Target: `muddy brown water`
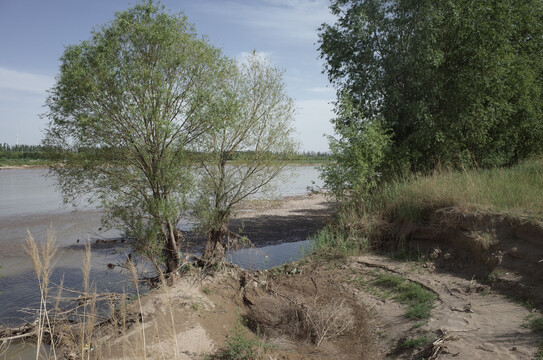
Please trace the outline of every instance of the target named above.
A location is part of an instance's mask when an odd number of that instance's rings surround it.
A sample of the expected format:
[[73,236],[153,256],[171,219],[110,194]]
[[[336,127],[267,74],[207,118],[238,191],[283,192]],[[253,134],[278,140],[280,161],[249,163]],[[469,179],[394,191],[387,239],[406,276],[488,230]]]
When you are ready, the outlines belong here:
[[[71,207],[63,206],[60,196],[54,187],[52,179],[45,177],[47,169],[11,169],[0,171],[0,324],[13,325],[22,322],[28,315],[21,309],[28,308],[36,308],[39,303],[39,292],[30,259],[26,255],[24,250],[25,238],[29,230],[38,241],[45,241],[47,229],[51,227],[55,230],[59,250],[56,266],[51,278],[53,284],[58,284],[63,279],[65,288],[80,289],[82,281],[81,266],[86,241],[119,239],[119,232],[112,230],[105,232],[99,231],[101,212],[93,206],[83,201],[75,212]],[[127,244],[117,243],[111,246],[93,246],[91,279],[96,285],[98,291],[124,291],[128,286],[127,276],[117,269],[109,270],[107,265],[122,262],[129,250]],[[299,254],[303,254],[299,248],[308,248],[308,242],[297,244],[293,243],[257,249],[247,249],[230,255],[230,259],[241,266],[251,269],[269,268],[296,259]],[[314,181],[319,185],[318,168],[314,166],[292,166],[284,179],[278,180],[275,197],[304,194]],[[187,221],[179,225],[182,229],[191,226]]]

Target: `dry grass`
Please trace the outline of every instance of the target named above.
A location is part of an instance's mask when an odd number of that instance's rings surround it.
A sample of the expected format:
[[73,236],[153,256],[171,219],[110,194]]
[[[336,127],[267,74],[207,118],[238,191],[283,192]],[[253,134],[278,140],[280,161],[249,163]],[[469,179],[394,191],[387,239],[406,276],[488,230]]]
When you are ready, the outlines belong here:
[[[152,357],[156,358],[156,344],[151,345],[148,339],[160,339],[158,346],[162,359],[181,359],[174,318],[174,307],[165,275],[159,272],[160,286],[156,291],[166,309],[166,319],[147,319],[144,315],[137,268],[128,258],[126,264],[136,295],[135,300],[138,311],[137,315],[133,313],[134,306],[129,303],[125,294],[99,294],[90,279],[91,267],[91,250],[90,243],[86,244],[82,264],[82,292],[64,288],[62,279],[55,294],[51,296],[52,284],[50,280],[54,267],[57,250],[54,233],[51,228],[47,234],[47,240],[42,243],[36,241],[29,232],[25,249],[32,261],[40,290],[41,299],[40,306],[36,311],[36,322],[29,334],[13,337],[17,339],[27,337],[36,339],[36,359],[58,359],[62,358],[81,359],[118,357],[136,359],[147,359],[149,352],[153,353]],[[105,317],[99,315],[99,304],[109,300],[109,315]],[[4,354],[13,339],[0,339],[2,346],[1,350]],[[44,351],[43,343],[49,343],[51,351],[46,355]],[[165,349],[162,343],[167,343],[168,337],[172,345]],[[67,303],[76,305],[63,308]]]
[[[50,276],[54,267],[54,258],[57,251],[55,240],[55,235],[51,227],[47,232],[47,238],[46,243],[38,244],[29,231],[27,235],[25,250],[31,258],[34,270],[39,284],[40,292],[40,305],[38,313],[36,332],[37,339],[36,354],[36,359],[39,359],[45,332],[48,332],[51,337],[54,335],[54,329],[51,323],[47,306],[49,289]],[[55,341],[51,341],[53,355],[56,357]]]
[[327,227],[315,237],[316,254],[339,256],[355,255],[379,244],[372,243],[376,239],[389,238],[391,234],[381,233],[387,230],[386,224],[397,224],[404,228],[415,227],[428,215],[439,209],[450,207],[457,207],[465,210],[490,212],[511,216],[538,220],[543,218],[543,162],[543,158],[534,158],[508,168],[482,169],[473,169],[461,171],[439,170],[427,176],[417,176],[385,183],[371,193],[354,195],[348,202],[341,205],[337,220],[333,225]]
[[313,343],[317,347],[325,340],[331,340],[343,334],[352,328],[354,320],[352,309],[345,304],[345,300],[341,299],[336,299],[329,303],[320,306],[315,299],[314,303],[310,305],[306,305],[303,314],[303,318],[304,326],[309,329]]
[[258,306],[251,307],[247,318],[252,331],[261,332],[266,336],[278,338],[284,336],[303,339],[312,343],[317,347],[324,341],[334,339],[344,334],[352,329],[354,322],[354,316],[352,308],[347,305],[344,299],[334,299],[328,302],[317,296],[295,298],[282,294],[275,290],[271,290],[276,296],[269,295],[260,300]]
[[472,209],[478,209],[517,216],[532,216],[539,217],[543,216],[543,209],[541,205],[543,201],[543,159],[533,159],[508,168],[482,169],[474,169],[462,171],[436,171],[428,176],[418,176],[402,181],[395,181],[384,185],[382,189],[371,197],[366,203],[370,212],[380,212],[389,216],[409,220],[418,220],[426,210],[452,206],[457,206]]

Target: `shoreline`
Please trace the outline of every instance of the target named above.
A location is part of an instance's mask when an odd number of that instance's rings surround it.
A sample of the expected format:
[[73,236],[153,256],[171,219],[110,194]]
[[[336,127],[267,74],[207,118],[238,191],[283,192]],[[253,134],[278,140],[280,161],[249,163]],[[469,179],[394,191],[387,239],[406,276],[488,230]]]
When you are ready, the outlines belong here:
[[5,170],[17,170],[36,169],[46,169],[50,167],[47,165],[8,165],[6,166],[0,166],[0,171]]
[[[10,165],[0,166],[0,171],[5,170],[15,170],[36,169],[46,169],[50,167],[50,165],[42,164],[23,164],[21,165]],[[306,162],[288,162],[286,166],[313,166],[318,167],[322,166],[325,162],[321,161],[313,163],[310,161]],[[235,164],[238,165],[244,165],[242,164]]]
[[[241,229],[240,236],[247,236],[255,248],[307,240],[328,224],[335,210],[335,204],[329,201],[324,193],[310,194],[294,195],[275,200],[247,200],[239,206],[236,213],[229,223],[230,230],[236,232]],[[190,231],[183,231],[186,243],[185,245],[189,252],[202,252],[205,246],[206,235]]]
[[[244,224],[243,234],[250,237],[254,246],[259,247],[297,241],[306,239],[299,239],[307,234],[313,234],[326,224],[332,214],[334,207],[332,203],[328,202],[324,194],[290,195],[279,200],[249,200],[244,202],[236,216],[231,222],[231,228],[235,229],[240,224]],[[27,324],[21,324],[12,328],[0,327],[0,331],[5,336],[12,336],[12,329],[18,329],[24,333],[24,329],[29,332],[31,340],[34,328]],[[116,244],[93,241],[92,246],[92,251],[107,248],[117,247]],[[156,294],[152,291],[142,297],[142,301],[154,301]],[[228,316],[228,323],[235,314],[234,308]],[[224,265],[226,269],[237,267],[228,263]],[[180,280],[184,283],[183,277],[175,276],[176,282]],[[176,293],[176,285],[170,289]],[[191,287],[187,285],[184,290],[188,291]],[[214,340],[219,343],[219,338]],[[198,290],[190,290],[193,292]]]

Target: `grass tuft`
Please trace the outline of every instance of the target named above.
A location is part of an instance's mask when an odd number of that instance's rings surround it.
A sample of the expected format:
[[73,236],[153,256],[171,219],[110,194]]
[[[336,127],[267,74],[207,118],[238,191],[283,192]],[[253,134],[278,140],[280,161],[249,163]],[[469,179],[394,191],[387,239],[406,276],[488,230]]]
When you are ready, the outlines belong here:
[[526,326],[534,331],[534,332],[543,333],[543,317],[531,317],[528,321],[526,325]]
[[426,334],[425,335],[418,337],[406,340],[401,346],[404,348],[409,349],[417,349],[429,344],[433,342],[435,338],[430,335]]
[[234,327],[226,337],[226,344],[224,348],[215,355],[207,358],[208,359],[233,360],[252,360],[258,357],[258,348],[262,347],[262,343],[257,339],[250,338],[248,329],[246,328],[244,320],[238,312],[236,322]]
[[401,221],[419,221],[427,211],[450,206],[455,206],[478,209],[515,216],[543,216],[543,209],[540,205],[543,201],[543,159],[539,158],[522,162],[509,168],[482,169],[473,169],[461,171],[454,171],[442,170],[426,176],[413,176],[409,178],[384,184],[381,190],[370,196],[367,202],[369,211],[384,213]]
[[[399,231],[383,225],[397,224],[406,229],[415,226],[436,210],[449,207],[456,207],[469,210],[480,210],[515,217],[539,219],[543,217],[543,191],[543,158],[534,158],[507,168],[481,169],[472,169],[460,171],[446,170],[439,170],[427,175],[415,175],[383,183],[371,192],[351,194],[348,200],[340,204],[336,221],[318,234],[315,239],[315,249],[317,254],[330,254],[334,257],[343,257],[358,254],[372,248],[380,249],[387,248],[387,244],[383,244],[383,239],[391,237],[390,231]],[[401,239],[402,233],[393,235]]]
[[407,305],[407,308],[405,316],[410,319],[425,319],[429,318],[436,298],[435,294],[429,291],[417,283],[407,280],[401,276],[385,273],[378,273],[376,280],[373,281],[373,285],[388,289],[392,292],[393,298],[403,304]]

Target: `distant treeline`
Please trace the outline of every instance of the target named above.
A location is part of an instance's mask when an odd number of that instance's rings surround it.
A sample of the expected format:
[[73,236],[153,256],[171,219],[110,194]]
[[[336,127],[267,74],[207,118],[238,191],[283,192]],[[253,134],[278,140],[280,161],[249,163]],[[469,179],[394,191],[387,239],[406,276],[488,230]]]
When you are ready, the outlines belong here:
[[[11,146],[5,143],[0,145],[0,160],[49,160],[58,161],[67,155],[54,152],[42,145],[17,145]],[[326,152],[304,151],[289,157],[289,160],[295,161],[308,161],[315,162],[327,160],[330,156],[330,154]],[[115,158],[114,153],[116,151],[109,151],[102,149],[97,151],[97,149],[81,149],[77,152],[86,152],[90,151],[97,152],[97,156]],[[241,152],[231,157],[227,160],[239,160],[245,158],[245,159],[251,156],[251,152]],[[191,155],[197,160],[200,155],[195,153]]]
[[17,145],[11,146],[6,143],[0,145],[0,159],[19,160],[23,159],[34,160],[51,160],[51,155],[49,152],[45,151],[45,147],[41,145]]

